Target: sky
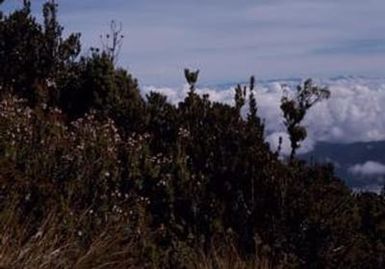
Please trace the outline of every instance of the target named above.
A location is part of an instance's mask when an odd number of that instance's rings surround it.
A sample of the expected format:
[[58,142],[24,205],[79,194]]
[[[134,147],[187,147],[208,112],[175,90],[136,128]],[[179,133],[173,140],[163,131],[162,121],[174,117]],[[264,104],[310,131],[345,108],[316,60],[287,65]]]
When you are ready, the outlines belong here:
[[[385,74],[385,1],[381,0],[238,0],[195,0],[191,1],[179,0],[111,0],[107,1],[85,0],[58,0],[60,21],[64,25],[66,33],[73,32],[82,32],[83,53],[87,53],[89,46],[100,46],[100,35],[108,32],[110,20],[115,20],[122,23],[125,37],[118,64],[134,74],[142,84],[164,86],[180,85],[184,83],[183,67],[200,68],[200,83],[211,84],[246,80],[251,74],[261,79],[296,77],[309,77],[324,78],[341,75],[381,76]],[[5,0],[4,7],[7,11],[22,1],[16,0]],[[43,0],[33,1],[34,12],[38,14]]]

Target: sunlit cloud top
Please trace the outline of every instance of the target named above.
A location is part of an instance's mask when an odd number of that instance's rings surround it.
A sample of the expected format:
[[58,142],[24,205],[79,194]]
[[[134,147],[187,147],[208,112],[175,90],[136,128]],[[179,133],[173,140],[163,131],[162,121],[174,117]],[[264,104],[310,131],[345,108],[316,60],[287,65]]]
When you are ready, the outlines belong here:
[[[224,0],[214,0],[208,1],[160,0],[112,0],[106,1],[84,0],[58,0],[60,19],[67,32],[82,32],[84,54],[90,46],[100,45],[99,35],[108,32],[109,21],[113,19],[123,24],[125,37],[119,64],[128,69],[145,84],[176,85],[183,83],[182,69],[187,66],[201,69],[201,83],[209,83],[244,80],[252,73],[261,79],[288,77],[326,77],[338,75],[353,75],[382,76],[385,72],[385,0],[342,0],[338,1],[326,0],[307,1],[303,0],[236,1]],[[8,0],[2,7],[9,10],[20,2]],[[32,1],[36,15],[43,1]]]

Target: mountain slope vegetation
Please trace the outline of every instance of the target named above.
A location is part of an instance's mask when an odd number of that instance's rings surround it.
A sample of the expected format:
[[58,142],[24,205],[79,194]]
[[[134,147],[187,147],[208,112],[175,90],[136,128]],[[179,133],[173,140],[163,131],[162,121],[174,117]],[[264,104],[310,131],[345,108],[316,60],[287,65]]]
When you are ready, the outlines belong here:
[[[234,106],[210,101],[209,96],[199,96],[194,90],[199,74],[185,69],[185,76],[191,88],[185,99],[176,105],[169,103],[166,96],[153,92],[142,98],[137,80],[125,70],[116,66],[114,50],[92,48],[87,56],[81,55],[80,33],[63,37],[63,29],[57,21],[57,4],[49,0],[43,7],[44,21],[40,24],[32,14],[30,1],[24,1],[23,7],[8,14],[0,13],[0,265],[5,268],[383,268],[385,264],[385,196],[368,193],[354,193],[335,175],[331,166],[310,165],[295,158],[295,150],[307,134],[300,123],[314,96],[311,81],[299,88],[298,100],[285,99],[286,120],[292,131],[293,154],[289,160],[282,160],[277,152],[272,152],[264,139],[264,121],[258,117],[258,102],[255,98],[254,77],[248,85],[239,85],[234,92]],[[249,111],[247,117],[241,117],[241,110],[245,105]]]

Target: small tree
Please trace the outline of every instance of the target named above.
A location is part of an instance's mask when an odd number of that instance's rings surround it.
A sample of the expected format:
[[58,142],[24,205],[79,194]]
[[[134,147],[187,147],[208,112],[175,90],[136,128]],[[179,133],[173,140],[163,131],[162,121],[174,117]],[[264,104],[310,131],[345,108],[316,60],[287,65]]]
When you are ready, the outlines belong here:
[[198,79],[199,71],[200,70],[195,70],[197,71],[193,72],[186,68],[184,71],[185,78],[190,87],[190,91],[193,92],[195,91],[195,86]]
[[258,136],[261,140],[262,139],[264,134],[264,124],[261,120],[257,113],[258,112],[257,103],[255,96],[254,89],[255,91],[255,80],[254,76],[251,76],[249,84],[249,112],[247,116],[247,121],[249,125],[257,129]]
[[241,118],[240,112],[241,114],[241,110],[245,103],[246,97],[246,90],[247,90],[246,86],[243,86],[243,87],[239,84],[238,84],[235,89],[235,94],[234,98],[235,108],[237,113]]
[[297,150],[300,146],[301,141],[305,140],[307,133],[305,127],[301,125],[306,113],[313,105],[322,100],[330,97],[330,91],[325,87],[317,87],[310,78],[304,82],[302,87],[301,85],[297,86],[297,90],[296,95],[292,99],[286,96],[282,97],[280,107],[284,115],[284,123],[287,128],[288,133],[291,144],[291,148],[290,161],[294,158]]
[[55,104],[57,101],[59,89],[56,88],[57,81],[67,73],[68,69],[73,63],[79,55],[81,47],[80,42],[80,34],[71,34],[65,38],[63,36],[63,28],[59,23],[57,19],[57,5],[56,1],[51,0],[44,3],[43,8],[43,22],[39,23],[33,15],[31,8],[31,1],[24,0],[22,7],[6,15],[0,12],[0,83],[1,93],[13,92],[19,96],[25,98],[32,104],[42,102]]

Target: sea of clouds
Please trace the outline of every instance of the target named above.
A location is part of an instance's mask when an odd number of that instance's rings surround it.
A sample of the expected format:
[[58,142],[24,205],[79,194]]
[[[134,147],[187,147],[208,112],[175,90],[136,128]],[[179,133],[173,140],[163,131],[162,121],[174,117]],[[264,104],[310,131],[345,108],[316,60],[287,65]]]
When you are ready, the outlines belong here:
[[[308,131],[308,137],[302,144],[300,153],[311,152],[317,142],[345,143],[379,141],[385,140],[385,78],[340,77],[339,77],[337,78],[314,81],[318,85],[328,87],[331,93],[329,100],[321,102],[312,107],[305,118],[304,123]],[[280,109],[280,101],[284,93],[282,86],[289,89],[289,94],[294,92],[296,87],[302,81],[295,79],[290,80],[258,81],[256,88],[256,98],[260,117],[265,120],[266,130],[266,139],[270,144],[272,149],[277,148],[279,137],[283,138],[282,152],[287,154],[291,150],[283,121],[282,113]],[[235,83],[208,87],[198,87],[197,94],[209,94],[212,101],[233,104]],[[169,101],[176,104],[184,98],[189,90],[186,85],[180,88],[174,88],[147,86],[143,87],[144,94],[152,91],[159,92],[167,96]]]

